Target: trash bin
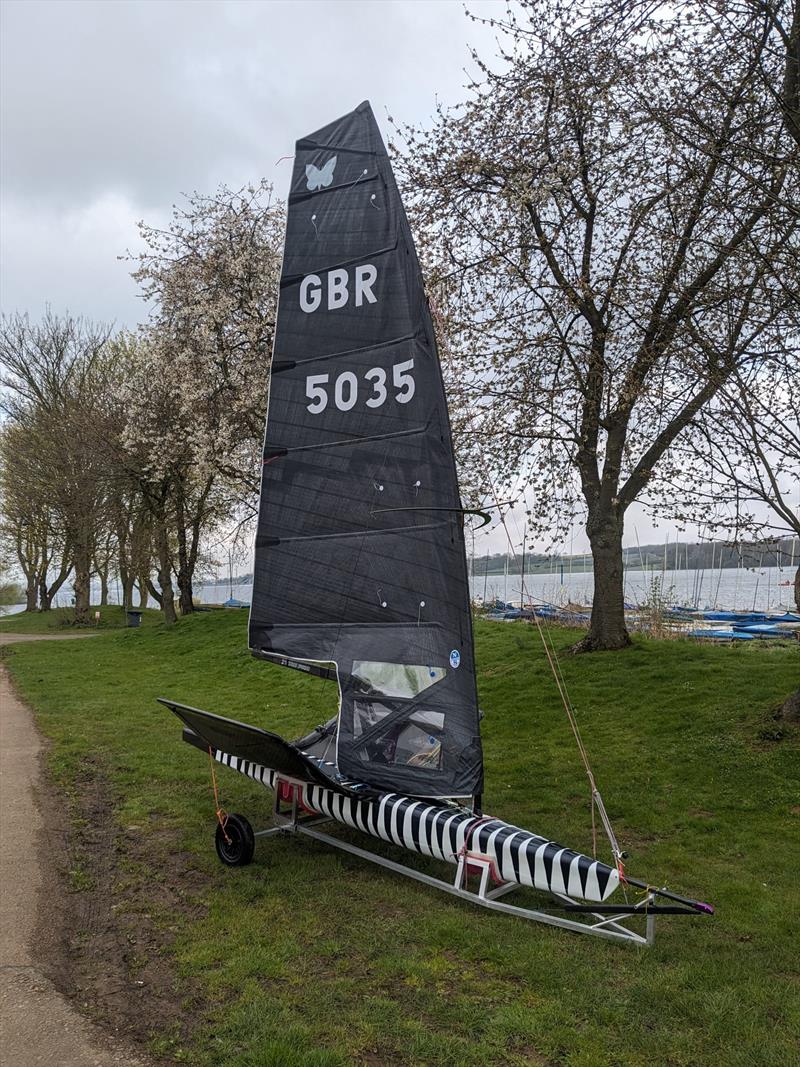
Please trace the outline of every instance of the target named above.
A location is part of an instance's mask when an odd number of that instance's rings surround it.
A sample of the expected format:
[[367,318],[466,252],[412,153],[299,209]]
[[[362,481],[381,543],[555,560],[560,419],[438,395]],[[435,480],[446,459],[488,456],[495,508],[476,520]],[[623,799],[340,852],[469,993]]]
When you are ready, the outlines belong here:
[[132,628],[140,626],[142,611],[140,610],[127,609],[126,614],[127,626]]

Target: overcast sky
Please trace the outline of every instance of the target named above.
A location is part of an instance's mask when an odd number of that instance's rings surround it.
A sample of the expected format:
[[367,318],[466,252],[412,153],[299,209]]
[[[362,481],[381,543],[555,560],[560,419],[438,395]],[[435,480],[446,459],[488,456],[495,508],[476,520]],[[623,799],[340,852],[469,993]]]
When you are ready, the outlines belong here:
[[[290,178],[290,164],[277,160],[292,154],[294,141],[369,98],[386,135],[389,115],[402,122],[426,123],[438,100],[453,104],[464,98],[472,44],[489,56],[494,48],[494,31],[467,18],[460,0],[124,0],[2,0],[1,114],[2,200],[0,207],[0,304],[4,312],[25,311],[37,318],[46,306],[131,328],[146,314],[122,254],[137,247],[137,220],[162,223],[183,191],[209,191],[222,181],[234,187],[266,176],[283,197]],[[626,543],[662,541],[668,529],[655,530],[637,507],[628,516]],[[503,14],[502,0],[470,0],[469,9],[477,15]],[[505,533],[497,530],[480,540],[494,551],[505,550]],[[589,546],[577,528],[572,546],[577,553]]]
[[[40,314],[45,304],[132,327],[144,314],[126,264],[116,258],[137,242],[136,222],[163,220],[182,191],[211,191],[220,181],[236,187],[266,175],[284,195],[291,167],[276,160],[293,152],[293,142],[369,97],[385,132],[387,114],[406,121],[424,121],[432,114],[437,97],[452,103],[462,98],[470,43],[491,44],[491,30],[468,21],[458,0],[337,0],[210,2],[206,0],[85,2],[68,0],[6,0],[2,5],[2,309]],[[485,12],[498,5],[480,0],[471,9]]]

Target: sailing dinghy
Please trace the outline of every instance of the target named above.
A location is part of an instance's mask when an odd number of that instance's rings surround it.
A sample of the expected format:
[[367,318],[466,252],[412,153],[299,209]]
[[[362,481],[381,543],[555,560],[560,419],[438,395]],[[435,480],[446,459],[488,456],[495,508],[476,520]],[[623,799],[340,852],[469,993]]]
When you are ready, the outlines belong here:
[[[162,698],[184,724],[183,739],[209,753],[212,767],[220,763],[275,792],[275,825],[256,834],[245,817],[218,812],[217,850],[222,862],[234,866],[251,861],[256,837],[290,833],[305,835],[491,909],[636,944],[652,941],[658,912],[707,913],[710,907],[625,877],[619,856],[610,865],[482,813],[483,767],[463,526],[447,407],[431,317],[411,233],[374,115],[368,103],[296,143],[270,387],[249,627],[249,646],[256,657],[338,683],[338,714],[294,742],[259,728]],[[406,850],[456,866],[454,881],[444,880],[317,829],[330,820]],[[555,906],[532,910],[499,899],[518,886],[549,893]],[[607,903],[623,882],[624,901]],[[627,923],[644,916],[644,934]]]

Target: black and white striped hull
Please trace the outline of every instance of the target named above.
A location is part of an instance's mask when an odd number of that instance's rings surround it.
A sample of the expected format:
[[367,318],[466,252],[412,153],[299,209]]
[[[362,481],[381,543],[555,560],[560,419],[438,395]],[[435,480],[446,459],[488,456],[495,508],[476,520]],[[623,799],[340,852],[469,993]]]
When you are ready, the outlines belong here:
[[[466,851],[467,858],[478,857],[491,862],[502,881],[597,903],[607,900],[619,884],[619,871],[599,861],[497,819],[481,817],[435,802],[390,794],[360,798],[306,782],[292,782],[306,811],[328,817],[371,836],[438,860],[456,864]],[[214,749],[215,760],[274,790],[282,779],[274,770]]]

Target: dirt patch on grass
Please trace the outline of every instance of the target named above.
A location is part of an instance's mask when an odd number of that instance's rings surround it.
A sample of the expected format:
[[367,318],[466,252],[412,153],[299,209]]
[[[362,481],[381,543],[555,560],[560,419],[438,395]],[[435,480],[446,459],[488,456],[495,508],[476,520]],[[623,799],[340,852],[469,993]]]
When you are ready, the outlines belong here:
[[[100,765],[88,759],[66,793],[54,782],[44,757],[38,802],[41,808],[45,827],[42,840],[44,885],[34,944],[38,964],[60,992],[97,1024],[160,1057],[160,1064],[175,1064],[174,1056],[187,1038],[195,1017],[185,1006],[198,1000],[197,990],[177,977],[169,952],[176,915],[202,912],[202,906],[193,898],[190,866],[162,829],[147,827],[147,833],[122,830],[116,822],[112,792]],[[155,853],[158,858],[158,880],[146,875]]]
[[756,724],[757,730],[755,738],[750,741],[751,747],[758,751],[767,751],[776,744],[785,741],[794,741],[800,738],[800,725],[793,720],[785,718],[782,714],[782,705],[772,710],[771,714]]

